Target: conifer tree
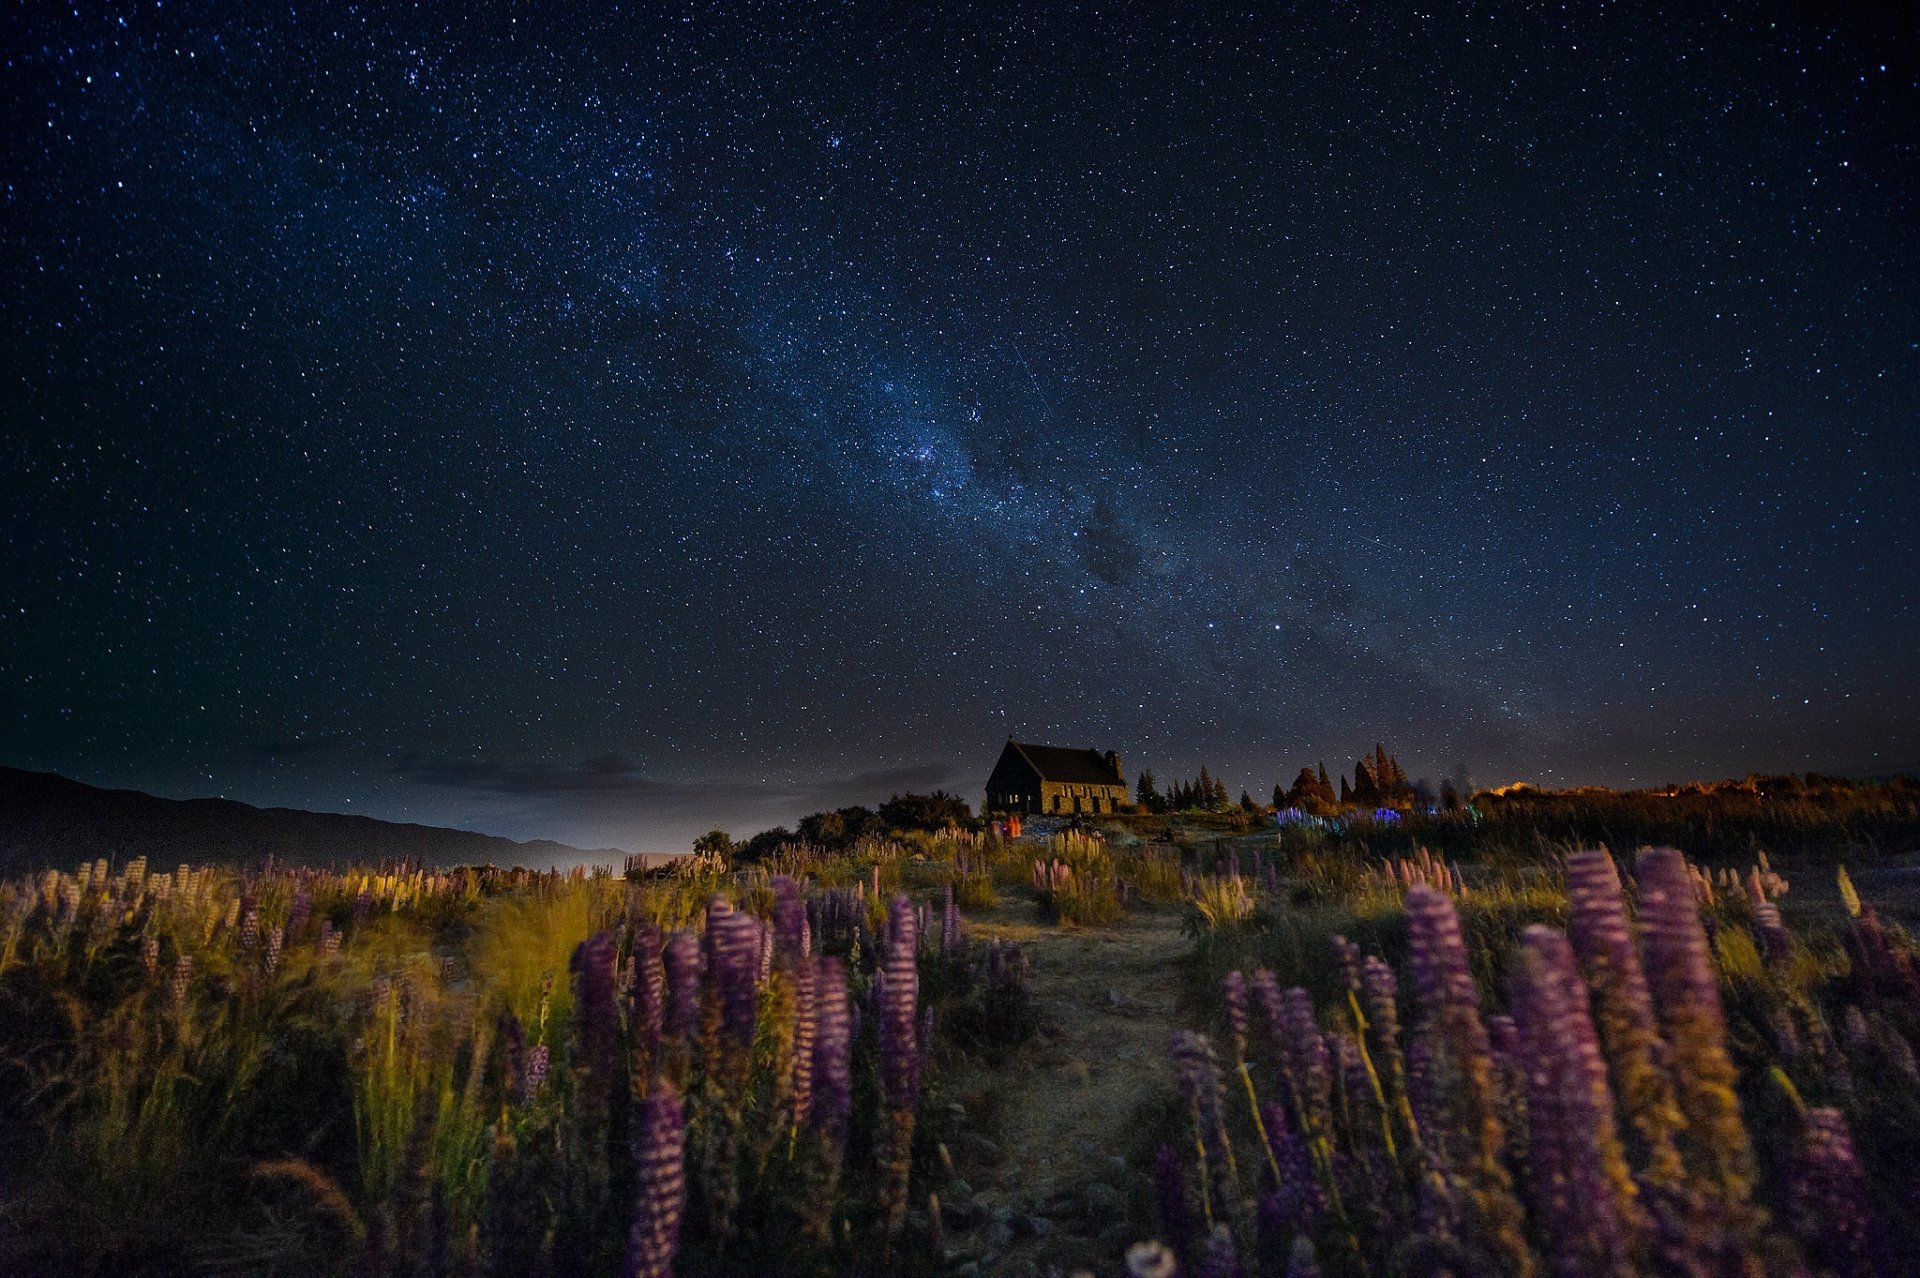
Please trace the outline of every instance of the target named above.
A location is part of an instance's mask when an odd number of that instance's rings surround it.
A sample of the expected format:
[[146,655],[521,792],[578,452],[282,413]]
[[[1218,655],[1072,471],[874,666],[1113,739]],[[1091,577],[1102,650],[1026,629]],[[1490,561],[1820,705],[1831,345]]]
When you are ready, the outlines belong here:
[[1362,804],[1373,803],[1378,797],[1378,787],[1375,775],[1370,769],[1366,760],[1362,759],[1356,763],[1353,786],[1353,801]]

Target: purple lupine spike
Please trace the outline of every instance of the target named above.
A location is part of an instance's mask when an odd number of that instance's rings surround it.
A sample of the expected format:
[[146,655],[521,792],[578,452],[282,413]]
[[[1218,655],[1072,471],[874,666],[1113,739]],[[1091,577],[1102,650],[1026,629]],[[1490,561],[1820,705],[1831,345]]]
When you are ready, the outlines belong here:
[[1274,1188],[1277,1211],[1288,1232],[1316,1233],[1323,1224],[1329,1206],[1325,1190],[1318,1178],[1311,1153],[1297,1125],[1280,1105],[1268,1104],[1262,1110],[1274,1166],[1278,1168],[1278,1180]]
[[1724,1017],[1710,947],[1702,922],[1693,872],[1678,849],[1649,849],[1640,852],[1635,869],[1640,888],[1640,913],[1648,979],[1668,1049],[1675,1092],[1687,1122],[1687,1145],[1700,1167],[1709,1168],[1719,1197],[1730,1209],[1743,1210],[1750,1199],[1757,1175],[1754,1155],[1735,1092],[1737,1073],[1726,1049]]
[[662,956],[667,989],[666,1033],[672,1036],[684,1038],[697,1034],[700,1023],[701,949],[699,939],[689,930],[677,930],[668,937]]
[[1248,1018],[1247,985],[1243,973],[1236,969],[1228,972],[1223,978],[1223,1014],[1236,1061],[1245,1060],[1248,1043]]
[[521,1076],[520,1102],[523,1107],[531,1105],[540,1092],[550,1068],[550,1050],[547,1044],[540,1042],[526,1052],[525,1066]]
[[1788,1201],[1790,1222],[1815,1264],[1844,1278],[1871,1278],[1878,1273],[1895,1271],[1876,1264],[1875,1219],[1868,1189],[1844,1114],[1832,1107],[1814,1107],[1805,1111],[1805,1128],[1792,1165]]
[[629,991],[631,1029],[636,1044],[650,1059],[657,1052],[665,1023],[666,981],[661,933],[656,927],[646,926],[636,930],[633,943],[633,961],[634,975]]
[[1200,1278],[1244,1278],[1244,1271],[1241,1266],[1237,1247],[1231,1232],[1224,1223],[1216,1223],[1210,1231],[1203,1250],[1199,1270]]
[[615,990],[616,944],[611,932],[602,930],[578,944],[570,960],[574,1005],[573,1011],[574,1067],[584,1070],[588,1080],[582,1090],[597,1112],[603,1113],[612,1100],[617,1054],[617,998]]
[[147,935],[142,941],[140,952],[140,964],[144,975],[150,979],[156,975],[159,963],[160,945],[158,937],[153,935]]
[[1196,1129],[1195,1134],[1205,1155],[1207,1177],[1213,1198],[1225,1206],[1238,1198],[1237,1174],[1225,1122],[1224,1085],[1212,1044],[1203,1036],[1188,1030],[1175,1034],[1171,1049],[1179,1088]]
[[749,914],[730,911],[710,917],[709,944],[714,977],[720,997],[723,1025],[741,1051],[750,1050],[754,1039],[757,1009],[756,1001],[760,955],[760,929],[757,920]]
[[1398,979],[1391,966],[1378,957],[1368,956],[1363,960],[1361,974],[1363,1003],[1367,1025],[1367,1047],[1388,1098],[1401,1097],[1406,1094],[1406,1071],[1401,1044],[1401,1033],[1398,1006]]
[[1556,1272],[1576,1278],[1628,1278],[1637,1271],[1633,1253],[1635,1190],[1615,1123],[1613,1096],[1571,947],[1561,933],[1537,924],[1524,930],[1514,986],[1515,1011],[1523,1046],[1528,1117],[1528,1163],[1535,1206],[1546,1233]]
[[640,1102],[640,1114],[634,1141],[635,1177],[635,1211],[628,1244],[624,1278],[670,1278],[685,1200],[684,1157],[686,1126],[680,1097],[664,1083]]
[[261,930],[261,918],[258,904],[250,894],[240,898],[240,925],[238,939],[239,948],[244,952],[250,952],[258,944]]
[[264,970],[268,976],[274,975],[281,957],[284,941],[284,927],[275,927],[265,932],[265,945],[263,959]]
[[1190,1245],[1192,1234],[1192,1218],[1187,1198],[1185,1173],[1179,1153],[1172,1144],[1162,1143],[1156,1154],[1153,1171],[1162,1235],[1175,1249],[1183,1251]]
[[806,904],[798,883],[791,876],[778,875],[772,881],[775,898],[773,913],[774,956],[775,964],[785,971],[792,971],[804,956],[804,932],[806,924]]
[[1508,1139],[1508,1149],[1516,1166],[1524,1164],[1527,1139],[1528,1098],[1525,1061],[1520,1032],[1513,1016],[1500,1014],[1489,1017],[1487,1022],[1495,1069],[1497,1108]]
[[1291,987],[1282,994],[1281,1032],[1275,1043],[1286,1063],[1286,1073],[1293,1082],[1302,1121],[1311,1135],[1324,1138],[1331,1135],[1331,1055],[1315,1019],[1310,995],[1303,988]]
[[1362,955],[1359,947],[1342,935],[1334,935],[1333,944],[1344,987],[1350,992],[1357,994],[1362,990]]
[[1294,1239],[1290,1250],[1284,1278],[1321,1278],[1322,1271],[1311,1238],[1299,1236]]
[[810,1124],[825,1134],[836,1147],[844,1141],[851,1109],[850,1070],[852,1031],[845,967],[840,958],[822,955],[814,960],[815,1038],[813,1052],[812,1081],[813,1095],[808,1115]]
[[[1453,899],[1444,892],[1416,885],[1406,895],[1412,961],[1421,1017],[1420,1037],[1427,1041],[1449,1084],[1434,1097],[1445,1120],[1444,1130],[1460,1142],[1458,1165],[1451,1170],[1460,1176],[1473,1239],[1518,1272],[1528,1272],[1531,1264],[1523,1231],[1525,1215],[1513,1194],[1511,1177],[1505,1162],[1506,1133],[1499,1117],[1493,1056]],[[1441,1132],[1423,1127],[1423,1138]]]
[[817,1036],[816,969],[811,960],[799,958],[789,974],[793,991],[793,1036],[791,1082],[791,1102],[796,1123],[809,1112],[813,1089],[814,1053]]
[[890,932],[884,969],[885,978],[883,1001],[877,1008],[882,1079],[890,1109],[909,1111],[917,1106],[920,1073],[917,1043],[918,984],[915,912],[907,895],[895,895],[890,911]]
[[1570,911],[1568,936],[1592,997],[1592,1009],[1621,1109],[1628,1118],[1634,1146],[1632,1159],[1648,1182],[1676,1186],[1685,1177],[1673,1139],[1681,1120],[1670,1079],[1660,1061],[1664,1051],[1645,974],[1630,930],[1621,883],[1613,859],[1604,848],[1577,851],[1568,857],[1566,871]]

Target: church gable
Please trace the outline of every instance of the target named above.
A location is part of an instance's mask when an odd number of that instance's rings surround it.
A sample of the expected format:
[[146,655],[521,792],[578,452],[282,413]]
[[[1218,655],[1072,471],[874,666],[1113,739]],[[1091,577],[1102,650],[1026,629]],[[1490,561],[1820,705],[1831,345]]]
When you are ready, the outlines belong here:
[[1128,803],[1126,782],[1117,753],[1021,743],[1009,738],[987,782],[986,809],[992,811],[1068,815],[1113,814]]

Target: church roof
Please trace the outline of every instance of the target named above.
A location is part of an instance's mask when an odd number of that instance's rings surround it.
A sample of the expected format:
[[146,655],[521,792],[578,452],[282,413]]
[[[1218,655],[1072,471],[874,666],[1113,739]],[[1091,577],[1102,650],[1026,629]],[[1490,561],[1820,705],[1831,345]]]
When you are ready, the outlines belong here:
[[1076,749],[1016,742],[1009,738],[1009,746],[1023,757],[1043,780],[1068,784],[1125,785],[1124,779],[1100,752],[1090,749]]

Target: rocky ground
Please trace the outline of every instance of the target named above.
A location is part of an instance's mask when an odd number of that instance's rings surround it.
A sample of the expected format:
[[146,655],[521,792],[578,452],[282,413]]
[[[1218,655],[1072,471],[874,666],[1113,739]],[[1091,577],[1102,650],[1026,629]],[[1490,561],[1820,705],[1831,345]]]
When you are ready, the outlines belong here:
[[1178,1008],[1179,965],[1189,950],[1176,910],[1131,912],[1114,928],[1061,928],[1039,923],[1030,896],[1009,894],[998,909],[968,920],[974,937],[1018,940],[1029,957],[1042,1031],[999,1067],[970,1059],[949,1076],[947,1091],[965,1111],[952,1149],[953,1173],[941,1190],[942,1212],[955,1274],[1064,1275],[1080,1271],[1117,1272],[1126,1245],[1137,1240],[1139,1208],[1150,1199],[1143,1163],[1127,1159],[1172,1086],[1165,1055],[1172,1032],[1184,1023]]

